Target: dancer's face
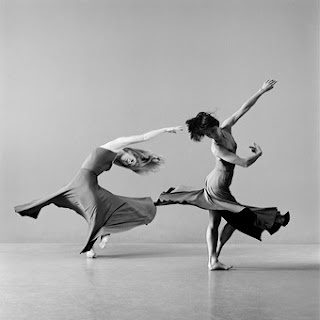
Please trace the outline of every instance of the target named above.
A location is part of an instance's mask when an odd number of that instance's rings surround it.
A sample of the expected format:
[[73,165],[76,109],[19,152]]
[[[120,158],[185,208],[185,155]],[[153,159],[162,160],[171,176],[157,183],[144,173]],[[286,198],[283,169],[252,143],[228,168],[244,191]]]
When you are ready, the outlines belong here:
[[129,166],[133,166],[135,165],[137,161],[136,159],[131,153],[127,152],[123,152],[123,153],[120,158],[121,161],[125,164]]

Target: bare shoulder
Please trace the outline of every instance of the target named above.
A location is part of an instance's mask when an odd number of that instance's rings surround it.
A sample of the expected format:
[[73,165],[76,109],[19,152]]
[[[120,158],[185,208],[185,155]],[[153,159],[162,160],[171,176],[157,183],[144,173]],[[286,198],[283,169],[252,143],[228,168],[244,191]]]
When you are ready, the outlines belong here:
[[231,131],[232,127],[229,123],[228,124],[225,120],[220,127],[221,129],[231,134]]

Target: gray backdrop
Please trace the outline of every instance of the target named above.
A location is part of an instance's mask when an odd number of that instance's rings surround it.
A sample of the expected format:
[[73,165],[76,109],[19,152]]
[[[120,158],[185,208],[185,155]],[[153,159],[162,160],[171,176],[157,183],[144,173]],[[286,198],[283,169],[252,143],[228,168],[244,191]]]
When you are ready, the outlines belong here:
[[[71,211],[49,206],[42,211],[38,220],[21,217],[12,210],[14,206],[54,192],[72,179],[84,159],[93,148],[119,136],[141,133],[166,126],[180,125],[199,111],[214,111],[221,121],[231,114],[270,77],[279,80],[276,88],[262,98],[234,129],[240,157],[249,155],[248,146],[254,141],[261,145],[264,155],[251,168],[237,168],[231,191],[241,203],[259,206],[278,206],[282,211],[291,210],[292,221],[287,228],[272,237],[264,234],[264,241],[272,243],[299,243],[318,242],[319,188],[319,133],[318,89],[319,85],[319,31],[318,1],[310,0],[233,1],[165,0],[97,0],[93,1],[77,0],[13,0],[1,2],[1,53],[0,66],[1,80],[1,182],[0,241],[5,242],[83,242],[86,237],[87,223]],[[139,146],[161,154],[168,160],[160,172],[144,177],[118,167],[100,177],[100,184],[114,193],[129,196],[151,196],[155,199],[160,192],[171,186],[181,184],[202,187],[206,176],[214,166],[209,139],[198,144],[190,141],[187,132],[176,135],[165,135]],[[126,242],[203,242],[208,212],[197,208],[177,205],[159,208],[155,220],[147,227],[142,227],[114,236],[113,241]],[[232,237],[232,242],[257,243],[238,232]]]

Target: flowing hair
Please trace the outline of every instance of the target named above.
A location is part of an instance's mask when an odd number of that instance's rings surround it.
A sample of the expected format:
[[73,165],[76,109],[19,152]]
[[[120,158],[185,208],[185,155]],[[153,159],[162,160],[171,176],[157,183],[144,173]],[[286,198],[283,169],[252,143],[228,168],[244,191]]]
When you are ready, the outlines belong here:
[[152,153],[148,151],[142,149],[130,148],[124,148],[123,151],[126,152],[130,153],[136,158],[136,162],[135,165],[129,165],[123,162],[119,159],[117,158],[115,159],[114,164],[131,170],[138,174],[142,174],[140,175],[146,174],[157,171],[164,163],[164,158],[158,155]]
[[205,112],[199,112],[196,117],[190,119],[186,121],[186,124],[188,128],[188,130],[190,134],[190,139],[195,141],[198,142],[202,140],[202,139],[207,133],[210,129],[214,127],[219,126],[219,121],[209,113]]

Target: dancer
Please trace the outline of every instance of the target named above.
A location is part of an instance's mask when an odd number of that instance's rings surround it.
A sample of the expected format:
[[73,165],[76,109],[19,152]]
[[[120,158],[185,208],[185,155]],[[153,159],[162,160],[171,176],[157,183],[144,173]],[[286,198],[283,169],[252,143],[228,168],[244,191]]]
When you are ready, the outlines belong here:
[[15,207],[15,211],[22,216],[28,216],[36,219],[41,209],[50,204],[54,204],[57,206],[71,209],[87,220],[89,226],[87,242],[81,253],[87,252],[87,257],[92,258],[96,257],[93,247],[96,240],[101,237],[100,247],[104,247],[111,233],[122,232],[144,224],[148,224],[154,219],[156,212],[156,207],[150,197],[140,198],[133,198],[114,195],[110,192],[104,189],[98,184],[97,177],[104,171],[109,171],[113,164],[129,169],[139,174],[145,174],[156,170],[163,162],[163,158],[148,151],[127,147],[130,145],[146,141],[156,137],[164,133],[176,133],[184,129],[180,126],[175,127],[169,127],[151,131],[144,134],[127,137],[121,137],[107,143],[95,149],[86,159],[74,179],[66,186],[54,193],[46,197],[21,205]]
[[[206,238],[209,258],[208,265],[209,270],[227,270],[231,267],[225,265],[219,261],[219,258],[222,248],[231,236],[235,229],[237,229],[248,235],[260,240],[263,230],[267,230],[271,234],[275,233],[280,227],[288,224],[290,217],[289,212],[284,215],[280,214],[276,207],[260,208],[245,205],[238,203],[229,190],[232,180],[235,166],[250,167],[262,154],[262,149],[255,143],[250,148],[254,155],[244,158],[240,158],[236,153],[237,145],[231,133],[232,128],[237,122],[257,101],[262,95],[272,89],[277,82],[274,80],[267,80],[263,84],[260,90],[241,106],[241,108],[219,126],[219,121],[210,114],[205,112],[201,112],[194,118],[187,120],[186,122],[191,139],[195,141],[201,141],[204,135],[212,140],[211,150],[216,159],[216,165],[212,172],[207,176],[204,189],[199,190],[192,187],[179,186],[162,193],[155,205],[182,204],[194,205],[201,208],[209,210],[209,223],[206,233]],[[219,235],[218,230],[221,220],[222,216],[227,222],[222,231],[218,242]]]

